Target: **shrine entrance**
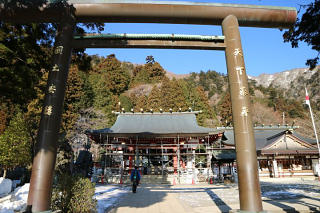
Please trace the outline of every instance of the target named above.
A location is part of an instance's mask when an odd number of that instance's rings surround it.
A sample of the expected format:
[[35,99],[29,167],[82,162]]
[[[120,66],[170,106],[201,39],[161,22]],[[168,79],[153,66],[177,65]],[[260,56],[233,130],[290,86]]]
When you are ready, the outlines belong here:
[[[220,50],[225,51],[231,97],[234,132],[236,145],[237,167],[239,178],[240,210],[245,211],[257,212],[262,211],[262,205],[260,187],[258,176],[257,160],[249,100],[247,77],[244,62],[244,55],[241,44],[239,26],[278,28],[289,28],[296,20],[297,13],[295,8],[246,5],[228,4],[165,2],[136,2],[95,0],[94,2],[88,0],[50,1],[42,1],[38,3],[16,0],[0,4],[0,20],[14,23],[53,22],[58,24],[54,48],[53,64],[48,78],[47,91],[44,102],[38,135],[38,141],[36,147],[36,153],[33,164],[28,202],[28,206],[34,212],[49,211],[54,167],[55,163],[62,108],[72,48],[86,48],[90,47],[111,48],[156,48],[179,49],[197,49]],[[129,37],[125,34],[121,36],[112,35],[111,39],[108,35],[74,35],[75,24],[81,22],[105,22],[128,23],[164,23],[185,24],[222,25],[223,36],[173,36],[163,35],[159,37],[153,35],[147,36],[141,35],[136,38],[133,34]]]

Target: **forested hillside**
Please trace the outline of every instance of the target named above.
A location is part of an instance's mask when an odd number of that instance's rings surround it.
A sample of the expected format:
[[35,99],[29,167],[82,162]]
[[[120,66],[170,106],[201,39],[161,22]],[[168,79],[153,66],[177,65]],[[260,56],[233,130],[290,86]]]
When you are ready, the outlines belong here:
[[[167,111],[171,110],[176,111],[186,111],[190,108],[195,111],[202,111],[197,118],[200,125],[211,127],[232,125],[231,107],[227,76],[212,70],[202,71],[179,77],[166,72],[160,64],[151,56],[147,56],[145,64],[135,65],[129,62],[120,62],[114,54],[104,57],[83,55],[82,63],[75,59],[70,68],[64,107],[63,120],[61,130],[69,140],[76,134],[83,132],[88,129],[92,129],[110,127],[114,122],[116,118],[114,111],[152,111]],[[297,77],[288,89],[270,83],[268,87],[258,84],[256,80],[249,80],[249,91],[253,108],[253,120],[256,125],[282,124],[297,125],[301,126],[304,132],[312,133],[305,128],[310,129],[308,109],[303,104],[305,82],[310,85],[310,95],[318,94],[316,85],[319,80],[319,72],[315,72],[310,78],[303,81]],[[48,72],[44,67],[39,74],[39,79],[30,90],[34,92],[34,97],[28,100],[16,100],[17,96],[11,97],[12,93],[3,94],[0,114],[1,118],[0,131],[3,133],[16,111],[23,111],[29,127],[30,133],[34,141],[39,121]],[[319,96],[315,95],[315,99],[311,99],[318,119],[318,112],[320,108]],[[18,84],[9,82],[6,87]],[[302,91],[293,93],[294,88]]]
[[[199,125],[210,127],[227,126],[232,126],[231,107],[227,76],[213,70],[203,71],[179,76],[166,71],[156,60],[153,56],[147,56],[144,64],[137,65],[129,62],[119,61],[114,53],[105,57],[87,55],[81,50],[75,50],[69,72],[61,129],[61,144],[71,143],[88,129],[93,129],[110,127],[114,122],[117,116],[112,111],[154,111],[185,111],[190,110],[203,112],[197,115]],[[0,143],[6,144],[8,138],[21,129],[25,137],[30,139],[29,146],[31,151],[35,142],[38,128],[51,58],[52,46],[52,39],[55,26],[43,25],[14,26],[7,24],[1,24],[0,38],[2,42],[0,46],[1,57],[0,78]],[[308,88],[317,123],[319,130],[320,92],[320,80],[318,66],[315,71],[305,73],[305,69],[288,71],[278,74],[249,78],[249,92],[251,97],[253,121],[255,125],[285,124],[300,126],[300,133],[311,138],[313,134],[308,107],[304,103],[304,86]],[[97,24],[90,27],[100,29],[101,25]],[[80,26],[76,31],[81,31]]]

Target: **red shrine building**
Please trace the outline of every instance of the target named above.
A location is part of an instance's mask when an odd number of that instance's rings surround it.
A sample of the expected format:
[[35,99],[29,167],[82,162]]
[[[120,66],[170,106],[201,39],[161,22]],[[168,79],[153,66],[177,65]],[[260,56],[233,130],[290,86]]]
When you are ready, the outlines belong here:
[[[105,182],[114,183],[128,182],[131,169],[136,165],[142,173],[144,182],[175,183],[192,183],[223,180],[228,179],[237,181],[235,142],[234,141],[233,128],[210,128],[202,127],[197,124],[196,115],[200,112],[144,112],[136,113],[130,112],[128,113],[119,113],[115,124],[110,128],[86,131],[89,137],[102,147],[102,156],[97,164],[100,168],[101,176]],[[277,125],[279,126],[263,126],[254,128],[259,172],[259,177],[275,177],[308,175],[313,176],[316,172],[317,164],[319,156],[315,140],[305,138],[294,132],[295,127]]]
[[[152,113],[119,113],[115,124],[110,128],[88,131],[87,133],[91,139],[103,146],[105,150],[105,156],[99,166],[107,168],[105,172],[106,176],[118,179],[124,181],[128,179],[128,175],[134,165],[138,165],[143,175],[156,175],[161,176],[161,180],[168,178],[174,179],[178,182],[190,183],[207,179],[212,175],[211,163],[212,153],[214,149],[221,149],[219,143],[223,135],[223,130],[202,127],[197,124],[196,117],[197,112],[156,112]],[[197,174],[194,172],[197,168]]]

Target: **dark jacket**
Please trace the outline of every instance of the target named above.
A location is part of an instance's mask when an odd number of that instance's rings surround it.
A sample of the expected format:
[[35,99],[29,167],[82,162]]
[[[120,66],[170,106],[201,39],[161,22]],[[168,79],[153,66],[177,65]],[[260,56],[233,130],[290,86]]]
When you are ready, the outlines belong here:
[[133,181],[136,179],[138,181],[140,181],[141,175],[140,177],[140,173],[137,169],[133,169],[131,172],[130,180]]

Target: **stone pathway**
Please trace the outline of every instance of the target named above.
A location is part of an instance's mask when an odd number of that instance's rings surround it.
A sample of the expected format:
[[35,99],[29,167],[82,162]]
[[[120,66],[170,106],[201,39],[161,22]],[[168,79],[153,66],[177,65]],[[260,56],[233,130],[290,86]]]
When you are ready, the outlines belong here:
[[[125,213],[133,213],[137,212],[142,213],[187,213],[220,212],[228,212],[231,210],[239,209],[239,205],[238,188],[236,184],[232,184],[224,185],[225,184],[215,185],[202,184],[196,185],[177,185],[173,186],[167,185],[146,185],[142,184],[138,189],[136,195],[130,192],[121,198],[116,207],[110,210],[110,212]],[[319,181],[304,181],[300,179],[287,181],[289,180],[261,181],[263,205],[264,210],[268,212],[320,212],[320,185]]]

